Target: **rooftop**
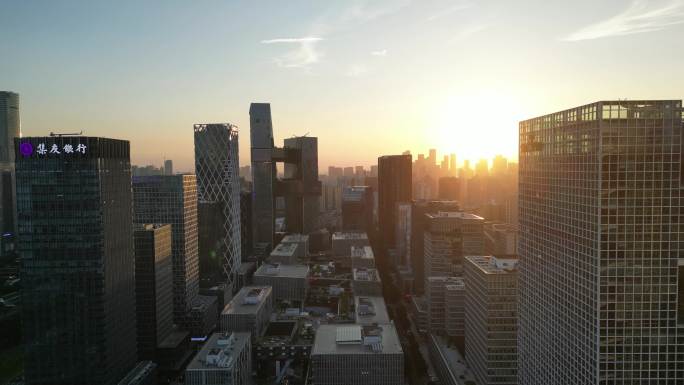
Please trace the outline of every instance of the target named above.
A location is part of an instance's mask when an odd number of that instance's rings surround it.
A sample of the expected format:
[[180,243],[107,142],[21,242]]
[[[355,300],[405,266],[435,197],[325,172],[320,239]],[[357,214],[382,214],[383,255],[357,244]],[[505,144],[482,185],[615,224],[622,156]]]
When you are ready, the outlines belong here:
[[296,233],[298,234],[291,234],[285,235],[281,241],[281,245],[283,243],[295,243],[306,242],[310,239],[308,235],[300,234]]
[[297,265],[265,263],[255,272],[254,276],[272,276],[276,277],[297,278],[307,278],[309,271],[309,267],[306,265]]
[[324,324],[317,329],[312,355],[331,354],[376,354],[380,353],[389,354],[404,354],[394,325],[390,324],[370,325],[366,326],[358,325]]
[[232,333],[216,333],[212,334],[200,351],[192,360],[186,370],[228,370],[232,369],[236,361],[236,356],[240,354],[249,342],[250,336],[250,332],[236,332]]
[[430,219],[447,218],[454,218],[466,220],[484,220],[484,218],[474,214],[460,211],[455,211],[449,212],[441,211],[436,213],[430,213],[426,214]]
[[241,289],[225,307],[220,314],[252,314],[258,312],[264,304],[266,299],[272,291],[271,286],[246,286]]
[[517,272],[518,266],[518,259],[514,258],[499,258],[492,256],[469,256],[465,258],[470,261],[486,274],[504,274]]
[[380,282],[380,277],[376,269],[356,268],[353,271],[353,279],[357,281],[375,281]]
[[344,188],[342,195],[342,199],[345,201],[359,201],[363,200],[367,192],[371,188],[368,186],[350,186]]
[[374,259],[374,254],[372,248],[369,246],[355,247],[357,246],[351,246],[351,256],[355,258]]
[[339,240],[368,240],[368,235],[364,232],[335,232],[332,236],[332,241]]
[[357,324],[382,324],[390,322],[386,307],[386,305],[383,297],[375,296],[354,296],[355,303],[356,321]]
[[298,245],[297,243],[280,243],[271,251],[270,255],[273,256],[291,256],[296,252]]

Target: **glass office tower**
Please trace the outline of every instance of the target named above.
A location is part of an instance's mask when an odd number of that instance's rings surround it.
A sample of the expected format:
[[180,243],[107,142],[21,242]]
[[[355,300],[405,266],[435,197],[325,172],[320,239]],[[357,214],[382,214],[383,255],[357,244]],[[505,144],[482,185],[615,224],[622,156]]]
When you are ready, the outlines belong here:
[[143,176],[133,178],[134,211],[134,223],[148,223],[171,224],[172,240],[173,300],[173,314],[174,322],[178,325],[188,325],[189,321],[187,317],[188,313],[196,303],[199,292],[198,234],[196,177],[191,175],[155,176]]
[[200,270],[203,280],[207,279],[212,286],[220,282],[226,282],[232,292],[236,290],[237,276],[241,262],[240,193],[238,133],[236,126],[227,123],[194,125],[195,167],[197,178],[197,192],[198,202]]
[[681,333],[684,322],[681,311],[682,285],[678,272],[682,265],[681,189],[683,180],[682,157],[682,101],[603,101],[520,122],[520,207],[520,279],[519,384],[539,384],[682,384],[684,380]]
[[24,372],[26,384],[115,384],[136,364],[136,330],[134,260],[129,142],[95,137],[67,136],[63,137],[34,137],[15,139],[17,181],[18,249],[21,257],[22,309],[22,325],[25,349]]

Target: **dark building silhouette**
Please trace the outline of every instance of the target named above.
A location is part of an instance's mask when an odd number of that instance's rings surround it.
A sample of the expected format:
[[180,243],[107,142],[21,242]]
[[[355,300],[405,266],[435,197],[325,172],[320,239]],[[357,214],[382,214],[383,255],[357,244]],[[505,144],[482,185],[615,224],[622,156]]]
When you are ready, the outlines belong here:
[[169,159],[164,161],[164,175],[174,175],[173,168],[173,161]]
[[[252,219],[253,225],[253,239],[255,247],[267,245],[269,251],[276,243],[274,238],[276,230],[275,221],[277,211],[284,209],[286,231],[307,234],[319,228],[321,183],[318,179],[318,163],[317,138],[307,136],[286,138],[282,148],[274,147],[272,122],[270,104],[266,103],[251,103],[250,108],[250,131],[251,147],[253,207]],[[276,173],[276,162],[284,162],[284,178],[278,179]],[[276,198],[283,198],[277,202]]]
[[[0,91],[0,231],[4,234],[9,233],[14,234],[16,231],[16,220],[15,216],[16,212],[15,177],[15,167],[14,138],[20,137],[20,122],[19,95],[12,92]],[[5,245],[1,245],[3,249]]]
[[374,199],[373,190],[368,186],[351,186],[344,188],[342,195],[341,212],[342,210],[342,229],[346,231],[359,231],[370,232],[373,225],[373,219]]
[[438,181],[438,196],[440,200],[458,201],[460,199],[459,194],[460,194],[459,181],[458,177],[441,177]]
[[28,137],[15,140],[17,180],[18,234],[18,248],[22,261],[21,270],[25,384],[117,384],[136,364],[135,264],[134,258],[129,141],[83,136],[63,136],[59,137]]
[[241,245],[242,261],[246,261],[252,254],[253,247],[252,216],[252,192],[243,190],[240,194],[240,215],[241,237]]
[[378,212],[379,228],[384,244],[387,248],[391,248],[395,246],[396,206],[398,202],[411,202],[412,196],[412,158],[409,153],[408,155],[399,155],[383,156],[378,158]]
[[136,298],[138,359],[156,361],[155,353],[158,345],[173,333],[173,279],[171,249],[171,225],[140,224],[136,228],[134,233],[136,276]]

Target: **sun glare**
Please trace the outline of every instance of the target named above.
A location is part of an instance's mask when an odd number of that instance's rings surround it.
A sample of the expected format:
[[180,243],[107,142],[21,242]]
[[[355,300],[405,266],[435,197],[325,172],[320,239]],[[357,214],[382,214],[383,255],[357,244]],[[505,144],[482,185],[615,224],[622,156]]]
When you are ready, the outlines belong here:
[[459,164],[465,159],[473,161],[483,158],[491,159],[495,155],[500,154],[513,159],[517,158],[518,124],[520,111],[518,102],[511,96],[501,92],[485,90],[471,94],[465,94],[455,95],[447,99],[443,104],[433,115],[435,119],[432,125],[432,135],[437,141],[430,146],[436,148],[441,154],[456,153]]

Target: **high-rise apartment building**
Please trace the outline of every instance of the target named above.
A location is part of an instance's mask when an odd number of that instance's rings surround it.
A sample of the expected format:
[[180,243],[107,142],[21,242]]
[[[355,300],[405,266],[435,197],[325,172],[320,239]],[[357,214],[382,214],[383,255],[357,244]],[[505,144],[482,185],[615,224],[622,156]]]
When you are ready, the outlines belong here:
[[194,124],[195,166],[197,184],[200,272],[201,278],[206,279],[212,284],[225,281],[231,293],[237,289],[235,285],[242,257],[241,250],[240,194],[241,190],[239,175],[238,136],[237,127],[227,123],[219,124]]
[[171,225],[165,224],[139,224],[134,231],[135,261],[135,277],[138,360],[156,360],[156,349],[173,331],[173,277],[171,251]]
[[136,364],[135,269],[134,258],[129,141],[83,136],[57,136],[15,139],[17,182],[18,250],[22,261],[20,272],[22,291],[22,324],[24,343],[24,375],[26,384],[117,384]]
[[519,126],[520,144],[519,185],[520,211],[520,285],[519,374],[520,384],[681,384],[684,380],[683,298],[682,219],[681,189],[683,184],[682,151],[682,102],[677,100],[657,101],[602,101],[521,122]]
[[0,232],[16,234],[16,202],[15,179],[15,157],[14,138],[20,137],[20,126],[19,95],[15,93],[6,91],[0,91]]
[[396,206],[398,202],[411,202],[412,196],[412,167],[411,154],[408,155],[399,155],[383,156],[378,158],[378,186],[379,190],[378,197],[378,208],[379,230],[386,247],[390,248],[395,246]]
[[488,256],[467,256],[465,264],[465,279],[467,283],[465,291],[465,359],[480,385],[518,385],[517,375],[518,359],[517,349],[518,301],[518,259],[505,259]]
[[195,175],[176,175],[172,176],[157,176],[137,177],[133,178],[133,188],[134,218],[136,223],[157,223],[172,224],[172,253],[174,322],[179,325],[184,325],[188,323],[187,315],[195,303],[199,292],[199,277],[197,207],[197,184]]

